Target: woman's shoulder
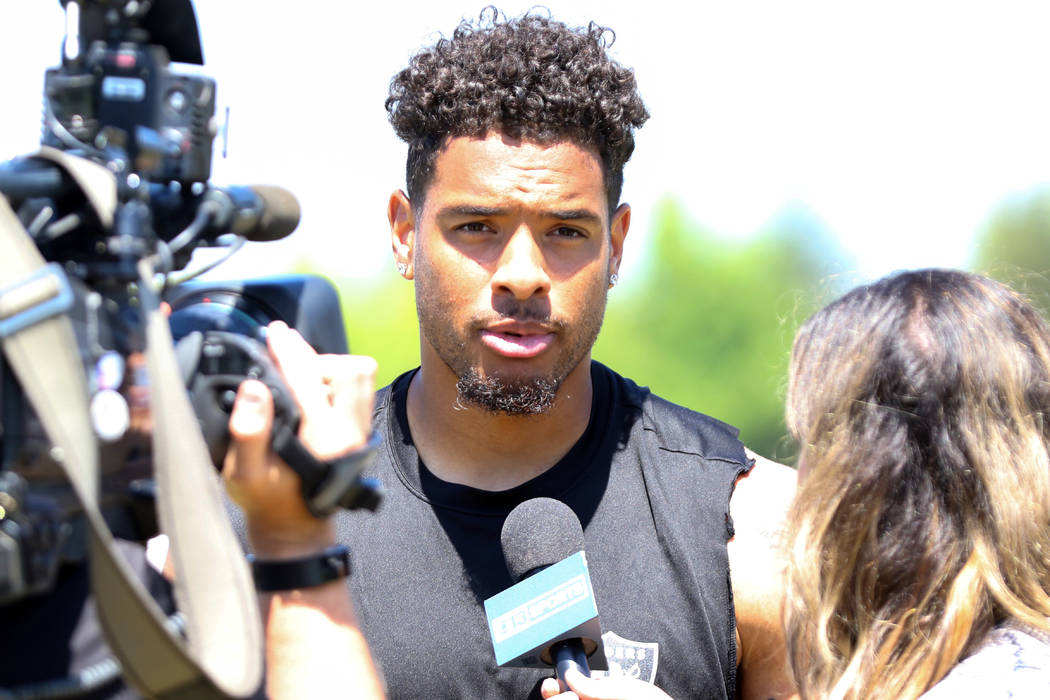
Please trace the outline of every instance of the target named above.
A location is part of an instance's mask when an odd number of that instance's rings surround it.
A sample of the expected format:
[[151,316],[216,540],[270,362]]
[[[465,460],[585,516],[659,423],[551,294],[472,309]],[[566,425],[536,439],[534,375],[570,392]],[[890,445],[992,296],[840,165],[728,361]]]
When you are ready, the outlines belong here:
[[921,700],[942,700],[962,698],[1033,700],[1050,698],[1050,633],[1017,623],[1008,621],[992,630],[975,652],[956,665],[945,678],[922,696]]

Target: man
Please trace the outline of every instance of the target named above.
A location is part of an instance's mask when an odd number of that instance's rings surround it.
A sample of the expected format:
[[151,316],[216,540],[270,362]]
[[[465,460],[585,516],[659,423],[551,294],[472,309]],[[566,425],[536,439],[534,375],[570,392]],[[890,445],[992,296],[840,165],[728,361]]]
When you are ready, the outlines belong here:
[[778,568],[770,535],[794,489],[792,471],[769,462],[754,465],[730,427],[662,400],[590,359],[610,288],[615,286],[631,211],[619,201],[624,164],[634,148],[633,131],[648,119],[631,71],[608,59],[603,28],[572,29],[540,15],[504,20],[493,9],[478,26],[466,24],[418,55],[393,79],[387,106],[394,129],[408,144],[407,192],[394,192],[388,206],[394,256],[401,276],[414,281],[420,326],[421,365],[377,394],[374,422],[384,441],[372,471],[388,489],[379,514],[342,513],[337,535],[355,551],[351,585],[360,622],[393,698],[538,698],[545,670],[497,667],[481,602],[511,585],[499,546],[505,516],[523,500],[546,495],[567,503],[581,519],[608,655],[616,672],[645,679],[677,698],[780,698],[792,695],[779,624]]

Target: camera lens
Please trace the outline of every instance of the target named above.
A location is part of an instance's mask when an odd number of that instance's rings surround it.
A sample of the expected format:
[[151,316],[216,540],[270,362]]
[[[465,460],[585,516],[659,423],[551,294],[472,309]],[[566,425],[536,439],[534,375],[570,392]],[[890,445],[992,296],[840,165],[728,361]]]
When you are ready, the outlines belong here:
[[194,331],[205,332],[211,330],[227,331],[265,342],[266,334],[266,326],[272,319],[259,305],[252,303],[250,299],[233,293],[221,292],[196,295],[180,300],[169,319],[173,339],[177,341]]

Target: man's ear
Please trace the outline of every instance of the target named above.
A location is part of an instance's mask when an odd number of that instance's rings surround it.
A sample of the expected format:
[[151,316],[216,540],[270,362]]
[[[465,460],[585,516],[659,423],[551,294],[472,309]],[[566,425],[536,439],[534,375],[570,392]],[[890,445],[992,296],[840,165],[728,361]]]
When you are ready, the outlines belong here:
[[630,205],[625,203],[620,205],[614,213],[610,225],[610,238],[611,246],[608,275],[617,274],[622,258],[624,241],[630,225],[631,213]]
[[390,225],[393,256],[399,272],[406,279],[413,280],[414,272],[413,264],[415,236],[415,218],[411,203],[407,195],[400,189],[391,194],[388,205],[388,220]]

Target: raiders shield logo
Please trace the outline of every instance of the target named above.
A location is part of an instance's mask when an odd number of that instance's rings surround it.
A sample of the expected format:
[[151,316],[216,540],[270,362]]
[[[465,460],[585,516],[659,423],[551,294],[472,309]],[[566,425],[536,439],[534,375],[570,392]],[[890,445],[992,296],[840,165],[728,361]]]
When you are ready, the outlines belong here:
[[609,664],[608,672],[594,670],[590,671],[592,676],[623,676],[639,679],[649,683],[653,683],[657,669],[659,649],[658,643],[644,643],[625,639],[610,631],[605,633],[602,637],[604,650]]

